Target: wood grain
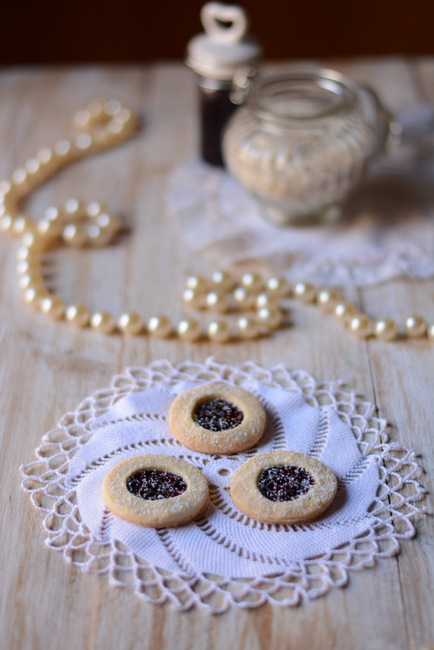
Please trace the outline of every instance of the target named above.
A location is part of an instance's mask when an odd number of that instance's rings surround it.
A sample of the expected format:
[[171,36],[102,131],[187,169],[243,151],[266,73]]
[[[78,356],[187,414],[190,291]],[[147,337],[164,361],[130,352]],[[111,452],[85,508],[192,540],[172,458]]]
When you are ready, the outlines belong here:
[[[268,606],[254,612],[234,610],[216,618],[199,609],[181,615],[170,608],[148,605],[126,590],[109,588],[106,577],[87,576],[44,546],[40,514],[20,488],[19,464],[30,461],[43,433],[53,427],[61,415],[94,390],[108,385],[112,375],[128,365],[142,365],[163,357],[176,364],[186,358],[203,362],[209,355],[234,364],[251,358],[267,367],[283,362],[291,368],[304,368],[320,380],[341,379],[367,397],[392,424],[392,438],[415,448],[426,471],[422,482],[432,494],[434,347],[424,340],[385,344],[377,341],[361,342],[344,335],[331,319],[322,318],[314,307],[298,307],[291,312],[292,327],[266,340],[220,347],[206,342],[196,344],[140,338],[102,337],[90,331],[75,331],[65,324],[51,323],[22,305],[15,277],[16,240],[0,238],[0,344],[1,470],[0,629],[1,647],[7,650],[66,649],[226,649],[417,650],[434,640],[432,608],[434,569],[432,518],[422,517],[415,540],[403,543],[399,557],[380,561],[374,569],[352,574],[349,586],[292,610]],[[197,122],[194,80],[181,64],[157,64],[145,67],[96,67],[42,71],[12,70],[0,74],[0,176],[5,176],[42,146],[68,134],[70,119],[75,110],[95,96],[116,96],[142,113],[143,129],[132,142],[68,168],[33,195],[28,207],[37,218],[44,208],[73,196],[104,201],[124,215],[132,231],[118,245],[102,251],[59,251],[51,258],[53,287],[66,300],[81,300],[93,308],[107,308],[117,313],[126,308],[136,308],[146,316],[163,311],[176,320],[182,313],[179,296],[186,274],[210,270],[202,259],[195,259],[187,249],[166,210],[165,199],[168,174],[179,163],[197,151]],[[407,109],[422,101],[433,101],[434,60],[408,62],[397,59],[329,62],[364,83],[372,83],[393,109]],[[434,320],[434,283],[402,280],[358,292],[355,297],[374,318],[386,315],[401,321],[411,312],[421,313]]]

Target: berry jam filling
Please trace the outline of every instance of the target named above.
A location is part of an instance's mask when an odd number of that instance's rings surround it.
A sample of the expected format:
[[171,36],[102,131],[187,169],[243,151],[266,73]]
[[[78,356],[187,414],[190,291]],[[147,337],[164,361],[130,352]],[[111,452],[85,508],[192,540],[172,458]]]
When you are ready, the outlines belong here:
[[291,465],[270,466],[261,472],[258,481],[258,488],[261,494],[266,498],[272,501],[278,502],[289,501],[296,499],[304,495],[312,488],[315,483],[313,476],[304,468]]
[[195,410],[193,416],[194,421],[202,427],[208,430],[217,432],[235,428],[243,421],[244,416],[242,411],[234,404],[220,398],[215,398],[200,404]]
[[147,500],[158,500],[177,496],[183,493],[187,489],[187,485],[183,478],[171,472],[155,469],[148,469],[146,470],[141,470],[130,476],[127,480],[127,489],[133,494]]

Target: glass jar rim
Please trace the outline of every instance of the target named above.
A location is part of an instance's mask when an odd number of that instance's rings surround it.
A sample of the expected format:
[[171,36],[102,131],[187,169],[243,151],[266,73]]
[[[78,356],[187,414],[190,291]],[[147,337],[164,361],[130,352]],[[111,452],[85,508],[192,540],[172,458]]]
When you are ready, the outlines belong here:
[[[249,93],[247,99],[247,104],[259,118],[284,126],[296,125],[299,127],[304,123],[308,125],[351,110],[357,102],[357,85],[339,72],[323,68],[313,69],[299,69],[283,74],[266,78],[255,83]],[[328,105],[317,110],[297,112],[282,108],[282,100],[286,94],[294,93],[297,87],[303,87],[306,93],[319,90]],[[281,103],[281,107],[275,107],[279,99]]]

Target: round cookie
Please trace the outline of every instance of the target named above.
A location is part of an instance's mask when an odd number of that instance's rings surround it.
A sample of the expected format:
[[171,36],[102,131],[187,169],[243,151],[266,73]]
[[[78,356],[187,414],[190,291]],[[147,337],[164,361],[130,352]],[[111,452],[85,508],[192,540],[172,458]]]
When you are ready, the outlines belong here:
[[176,457],[156,454],[148,454],[129,458],[115,465],[105,476],[102,486],[102,496],[107,507],[117,516],[131,523],[146,527],[162,528],[177,526],[189,522],[205,509],[209,501],[209,491],[207,481],[199,469],[183,460]]
[[231,454],[248,449],[258,442],[265,430],[266,424],[266,413],[259,399],[247,390],[221,382],[214,382],[194,387],[180,394],[172,403],[169,413],[169,425],[174,436],[187,447],[196,451],[212,454]]
[[270,524],[289,524],[306,522],[319,516],[330,506],[336,494],[337,480],[333,472],[322,462],[312,457],[299,453],[287,451],[275,451],[256,455],[240,465],[233,474],[230,487],[231,498],[236,507],[251,518]]

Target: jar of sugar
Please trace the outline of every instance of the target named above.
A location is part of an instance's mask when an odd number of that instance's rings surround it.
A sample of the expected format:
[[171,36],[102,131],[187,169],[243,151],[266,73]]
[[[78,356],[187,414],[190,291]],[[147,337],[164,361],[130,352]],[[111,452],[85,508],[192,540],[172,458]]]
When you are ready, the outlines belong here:
[[383,107],[372,89],[359,85],[332,69],[304,69],[295,69],[283,76],[268,78],[253,85],[244,107],[240,108],[231,119],[225,131],[223,141],[224,158],[229,171],[258,201],[266,218],[276,224],[303,224],[336,220],[341,213],[342,202],[361,179],[368,161],[384,146],[392,117]]

